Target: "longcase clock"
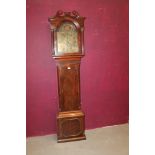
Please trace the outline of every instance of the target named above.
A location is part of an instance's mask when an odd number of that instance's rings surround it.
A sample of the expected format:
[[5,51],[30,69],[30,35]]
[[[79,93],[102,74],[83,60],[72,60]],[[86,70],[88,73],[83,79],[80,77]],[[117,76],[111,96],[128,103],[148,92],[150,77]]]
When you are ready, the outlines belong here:
[[85,134],[85,116],[81,109],[80,86],[80,65],[81,59],[84,55],[84,23],[85,17],[81,17],[76,11],[68,12],[58,11],[55,16],[48,19],[50,23],[51,33],[52,38],[53,50],[52,55],[56,62],[57,70],[58,85],[59,103],[59,111],[57,117],[57,134],[58,142],[65,142],[70,141],[81,140],[86,139]]

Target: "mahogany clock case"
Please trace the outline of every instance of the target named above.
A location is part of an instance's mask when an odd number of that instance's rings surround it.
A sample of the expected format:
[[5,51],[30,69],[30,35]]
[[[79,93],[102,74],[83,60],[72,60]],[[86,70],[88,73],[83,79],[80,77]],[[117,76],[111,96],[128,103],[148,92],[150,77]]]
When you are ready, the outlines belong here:
[[58,83],[59,105],[59,112],[57,116],[57,136],[58,142],[63,142],[79,140],[86,139],[85,134],[85,116],[81,109],[80,85],[80,67],[81,59],[84,55],[84,23],[85,17],[81,17],[76,11],[68,12],[58,11],[54,17],[50,17],[49,20],[51,28],[52,43],[53,47],[52,56],[56,60],[57,72]]

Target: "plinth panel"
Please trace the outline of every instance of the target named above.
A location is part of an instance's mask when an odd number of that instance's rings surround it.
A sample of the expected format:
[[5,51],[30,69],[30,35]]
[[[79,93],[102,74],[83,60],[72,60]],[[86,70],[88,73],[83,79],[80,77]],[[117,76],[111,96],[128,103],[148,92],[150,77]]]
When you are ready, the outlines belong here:
[[58,130],[59,131],[58,134],[58,142],[72,141],[79,140],[85,139],[84,130],[84,116],[83,112],[79,111],[73,111],[71,112],[61,112],[59,113],[57,118]]

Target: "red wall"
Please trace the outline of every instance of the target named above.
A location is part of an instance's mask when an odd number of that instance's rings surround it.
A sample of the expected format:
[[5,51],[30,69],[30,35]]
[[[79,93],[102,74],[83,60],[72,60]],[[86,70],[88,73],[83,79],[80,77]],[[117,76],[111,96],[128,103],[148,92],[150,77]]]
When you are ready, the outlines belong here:
[[81,65],[81,92],[82,108],[86,115],[86,127],[87,129],[112,125],[128,122],[128,105],[129,101],[128,80],[129,69],[128,64],[128,11],[128,0],[27,0],[27,121],[27,136],[31,136],[51,134],[56,132],[56,115],[58,107],[57,82],[56,67],[54,59],[51,56],[51,40],[48,20],[48,17],[55,14],[57,10],[69,11],[76,10],[83,16],[87,18],[85,22],[85,56],[82,60]]

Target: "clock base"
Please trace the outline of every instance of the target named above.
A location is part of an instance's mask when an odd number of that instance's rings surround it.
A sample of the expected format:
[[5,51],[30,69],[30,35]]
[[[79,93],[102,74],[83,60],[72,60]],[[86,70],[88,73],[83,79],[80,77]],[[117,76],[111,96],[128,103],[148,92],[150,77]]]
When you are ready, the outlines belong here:
[[57,142],[60,143],[73,141],[86,140],[86,136],[84,135],[80,137],[75,137],[62,139],[58,139]]
[[86,139],[84,132],[85,131],[84,122],[84,113],[82,111],[78,110],[79,111],[75,111],[59,112],[59,113],[57,117],[57,121],[58,133],[57,131],[58,142],[66,142],[73,141],[82,140]]

